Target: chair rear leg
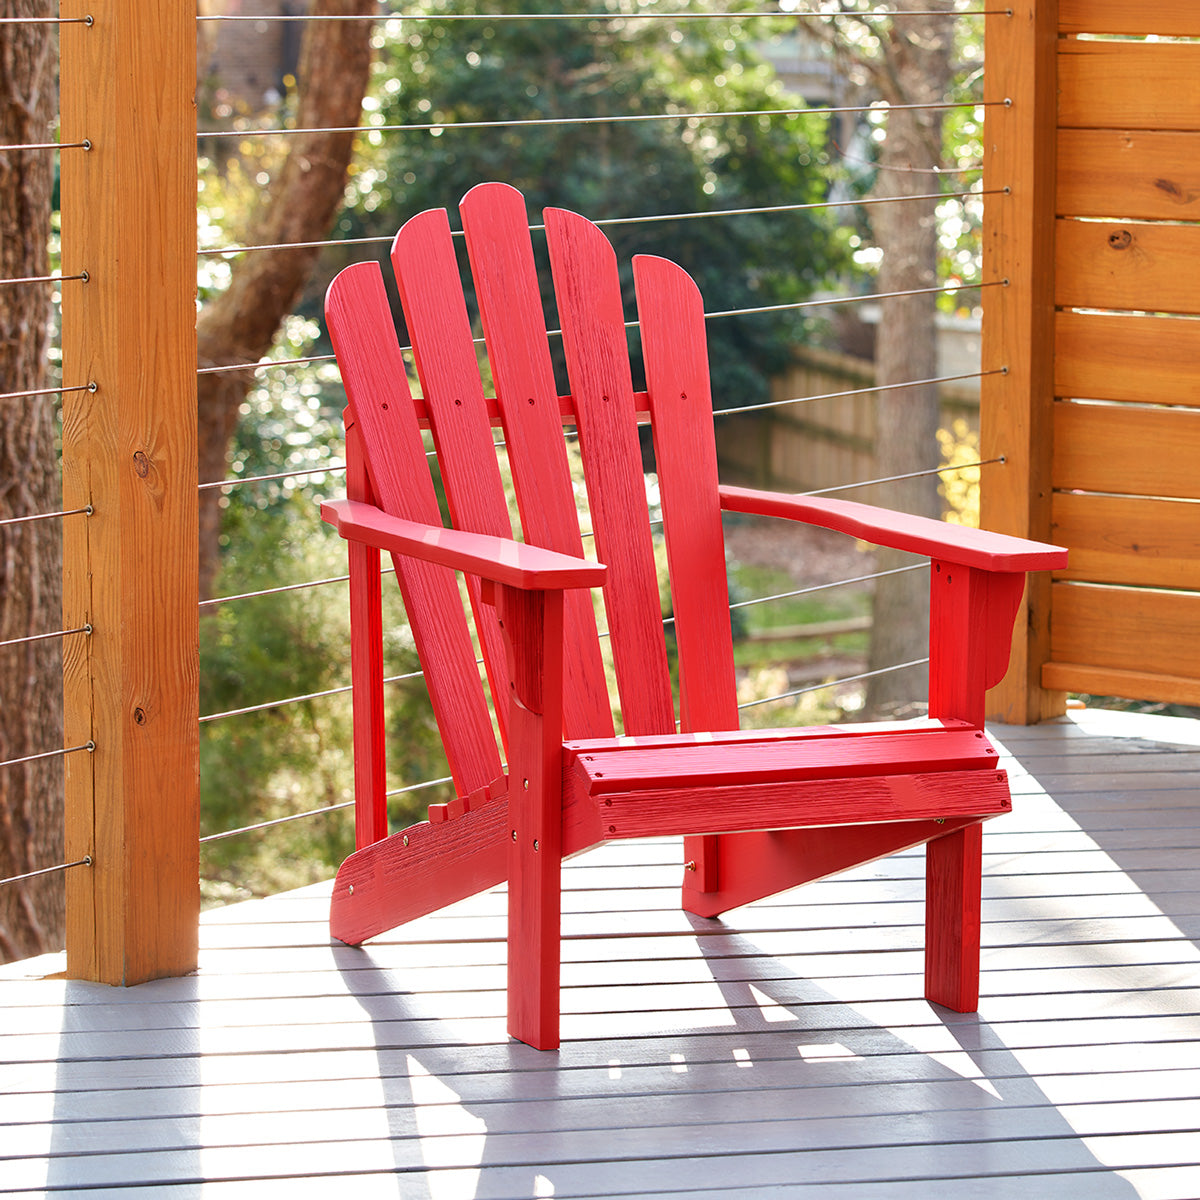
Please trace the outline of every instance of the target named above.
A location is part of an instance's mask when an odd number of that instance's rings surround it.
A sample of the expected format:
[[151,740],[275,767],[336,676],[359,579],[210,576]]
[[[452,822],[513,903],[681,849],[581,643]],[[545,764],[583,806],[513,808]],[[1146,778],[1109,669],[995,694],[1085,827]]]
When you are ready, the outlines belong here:
[[959,1012],[974,1012],[978,1009],[981,918],[982,824],[976,823],[927,843],[926,904],[925,995],[928,1000]]

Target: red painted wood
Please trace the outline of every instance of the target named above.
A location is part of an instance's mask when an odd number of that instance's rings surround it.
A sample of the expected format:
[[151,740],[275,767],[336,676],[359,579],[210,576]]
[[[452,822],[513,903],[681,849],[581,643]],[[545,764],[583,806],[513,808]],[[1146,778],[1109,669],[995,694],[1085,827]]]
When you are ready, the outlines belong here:
[[510,1035],[539,1049],[555,1049],[559,1044],[560,927],[560,879],[562,852],[562,678],[563,608],[561,592],[524,592],[508,587],[498,589],[497,604],[512,676],[510,743],[510,778],[508,812],[510,822],[508,936],[508,1028]]
[[[332,287],[329,317],[367,469],[350,477],[355,498],[327,503],[323,511],[356,546],[387,549],[403,565],[402,582],[460,795],[433,809],[434,820],[356,851],[337,875],[331,923],[336,936],[355,942],[509,877],[509,1024],[514,1037],[543,1048],[558,1046],[561,857],[610,838],[684,833],[694,869],[685,873],[684,908],[705,916],[919,843],[927,843],[927,994],[933,1001],[968,1011],[978,1001],[980,822],[1011,805],[1005,773],[982,732],[983,693],[1003,673],[1024,571],[1063,565],[1057,548],[883,512],[870,506],[717,487],[701,303],[684,272],[660,259],[640,258],[634,267],[682,665],[682,733],[676,733],[636,428],[638,398],[634,397],[613,249],[593,225],[562,211],[545,215],[574,396],[556,397],[523,205],[518,193],[497,185],[476,189],[463,204],[498,400],[483,396],[445,212],[421,215],[403,228],[394,249],[426,403],[410,399],[377,268],[351,269]],[[902,725],[738,732],[720,522],[720,507],[806,520],[933,557],[930,720]],[[608,565],[605,593],[626,733],[613,739],[592,648],[594,630],[580,590],[604,578],[604,567],[582,561],[560,423],[574,408],[580,432],[598,556]],[[450,565],[480,581],[472,585],[499,707],[509,721],[510,777],[503,781]],[[373,700],[379,663],[358,643],[379,640],[371,598],[356,601],[356,688],[369,698],[357,720],[364,755],[380,741]],[[527,544],[512,540],[494,455],[491,426],[499,418],[509,444]],[[426,410],[442,462],[456,530],[442,529],[427,472],[419,425]],[[356,549],[356,578],[366,580],[372,551]],[[378,772],[367,770],[357,786],[374,795]]]
[[929,842],[926,851],[926,919],[925,996],[931,1001],[960,1012],[974,1012],[978,1008],[981,917],[982,832],[980,826],[975,825]]
[[670,744],[649,747],[619,743],[606,747],[594,742],[574,743],[568,749],[568,770],[579,776],[589,793],[600,797],[664,787],[679,789],[711,785],[753,787],[760,784],[818,780],[840,781],[852,778],[908,772],[984,770],[996,768],[997,754],[982,732],[965,728],[884,732],[849,738],[828,737],[760,738],[751,730],[717,743],[680,737]]
[[[391,257],[431,428],[452,525],[457,529],[511,539],[512,529],[481,382],[471,326],[460,282],[459,269],[446,211],[441,209],[424,212],[407,221],[394,238]],[[493,612],[482,603],[478,580],[467,576],[468,592],[493,697],[504,696],[508,687],[502,671],[503,651]],[[502,739],[506,736],[507,709],[498,701],[494,708]]]
[[[376,263],[362,263],[346,269],[330,284],[325,307],[327,324],[338,359],[344,385],[365,452],[372,491],[388,515],[431,526],[440,524],[440,515],[381,273]],[[455,578],[449,570],[410,559],[392,558],[456,788],[463,795],[501,775],[500,759]]]
[[602,585],[607,571],[603,564],[567,556],[505,538],[419,523],[391,516],[375,506],[347,499],[321,502],[322,515],[345,538],[457,570],[498,583],[525,589],[552,588],[584,588]]
[[983,726],[986,689],[998,683],[1007,671],[1013,625],[1025,583],[1024,573],[996,573],[937,559],[931,565],[930,661],[929,712],[932,717],[958,718],[978,727]]
[[679,654],[681,728],[685,730],[737,729],[738,715],[727,588],[722,586],[726,571],[702,297],[685,271],[665,259],[640,255],[633,260],[634,275],[669,568],[675,632]]
[[684,910],[699,916],[715,917],[734,908],[921,844],[958,827],[977,823],[977,818],[948,818],[942,826],[933,821],[909,822],[727,834],[718,839],[721,852],[720,886],[714,890],[701,890],[691,886],[696,873],[685,871]]
[[843,532],[873,543],[987,570],[1010,571],[1049,570],[1067,565],[1067,551],[1060,547],[900,513],[850,501],[766,492],[724,485],[720,490],[723,507],[727,510],[793,519]]
[[351,946],[504,881],[507,873],[510,836],[506,800],[498,800],[458,819],[440,824],[420,823],[357,851],[344,861],[336,876],[331,904],[330,927],[332,936]]
[[[460,209],[478,301],[525,541],[577,557],[585,556],[563,432],[563,415],[556,389],[524,198],[517,190],[498,182],[472,188],[461,202]],[[564,734],[569,737],[612,735],[613,725],[591,594],[574,591],[565,597]]]
[[684,787],[650,787],[608,796],[592,795],[604,839],[664,836],[682,833],[721,833],[764,829],[801,828],[936,819],[940,817],[998,815],[1012,809],[1006,774],[993,771],[936,771],[898,775],[875,775],[827,781],[758,782],[750,785],[726,786],[695,784]]
[[675,720],[638,436],[617,265],[611,244],[594,225],[573,213],[549,208],[544,214],[558,308],[577,419],[597,556],[611,568],[604,592],[625,732],[635,734],[673,731]]
[[[356,849],[387,837],[388,829],[386,794],[386,737],[383,687],[384,671],[383,661],[380,556],[377,548],[351,542],[349,549],[349,584],[351,627],[351,672],[352,680]],[[361,442],[351,417],[346,422],[347,493],[351,499],[368,503],[373,501]]]

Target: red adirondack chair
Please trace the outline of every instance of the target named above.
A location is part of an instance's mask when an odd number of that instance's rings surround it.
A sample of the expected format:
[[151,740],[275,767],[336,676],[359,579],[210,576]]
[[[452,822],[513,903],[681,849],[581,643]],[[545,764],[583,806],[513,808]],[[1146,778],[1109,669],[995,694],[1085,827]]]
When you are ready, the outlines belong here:
[[[1025,571],[1062,566],[1067,554],[1055,547],[842,502],[718,485],[702,303],[690,276],[666,259],[637,256],[633,268],[648,390],[633,391],[615,252],[597,227],[569,211],[546,210],[545,223],[571,388],[565,398],[556,391],[524,200],[505,184],[482,184],[460,206],[496,397],[484,394],[446,211],[422,212],[399,230],[391,254],[424,398],[412,398],[377,263],[350,266],[330,286],[325,311],[347,392],[348,499],[323,503],[322,513],[350,543],[357,846],[336,875],[331,933],[351,945],[508,879],[508,1019],[511,1036],[543,1049],[559,1043],[560,860],[610,839],[684,834],[683,907],[705,917],[910,846],[927,843],[926,997],[962,1012],[978,1003],[981,822],[1010,808],[1008,783],[982,730],[985,689],[1002,678]],[[931,557],[932,620],[929,720],[898,724],[739,732],[721,516],[723,509],[797,519]],[[430,809],[428,820],[388,837],[385,797],[379,551],[392,554],[458,796]],[[678,726],[665,645],[637,425],[648,414],[653,433],[678,647]],[[562,430],[565,422],[577,428],[598,562],[586,560]],[[589,588],[602,587],[624,733],[616,737]],[[503,430],[525,540],[514,540],[494,442],[496,425]],[[464,575],[496,713],[494,729],[454,571]],[[431,429],[453,528],[442,527],[421,429]]]

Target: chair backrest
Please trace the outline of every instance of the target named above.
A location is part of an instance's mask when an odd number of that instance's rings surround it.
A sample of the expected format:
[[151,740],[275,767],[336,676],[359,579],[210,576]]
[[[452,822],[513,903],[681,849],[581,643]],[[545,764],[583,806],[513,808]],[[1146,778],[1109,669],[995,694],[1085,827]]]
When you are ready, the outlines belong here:
[[[557,393],[524,199],[504,184],[483,184],[466,194],[460,209],[495,396],[485,396],[447,213],[434,209],[408,220],[394,240],[392,258],[423,397],[413,400],[377,264],[349,267],[331,285],[325,311],[349,399],[348,450],[361,448],[375,504],[395,515],[430,524],[441,523],[420,426],[430,429],[453,526],[510,538],[511,524],[497,453],[495,427],[501,428],[525,541],[572,555],[585,556],[563,425],[577,428],[596,559],[609,565],[604,602],[625,735],[672,733],[676,722],[638,433],[639,410],[650,417],[665,536],[679,666],[679,717],[684,730],[737,728],[731,637],[702,303],[692,279],[667,260],[639,255],[633,262],[647,391],[634,393],[616,256],[600,229],[573,213],[548,208],[545,223],[571,395]],[[499,759],[468,628],[450,572],[404,560],[396,569],[459,794],[474,791],[499,775]],[[614,726],[590,595],[567,593],[563,733],[569,738],[608,736]],[[477,580],[466,581],[489,682],[495,696],[508,692],[504,656],[492,609],[481,602]]]

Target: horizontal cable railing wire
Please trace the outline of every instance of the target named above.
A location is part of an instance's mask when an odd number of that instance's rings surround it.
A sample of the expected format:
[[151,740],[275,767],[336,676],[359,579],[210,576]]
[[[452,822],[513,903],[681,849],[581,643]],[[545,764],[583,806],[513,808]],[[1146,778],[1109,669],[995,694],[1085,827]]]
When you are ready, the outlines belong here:
[[[833,307],[852,304],[869,303],[877,300],[941,294],[957,291],[1009,286],[1007,280],[948,283],[930,287],[883,293],[868,293],[824,298],[772,305],[705,312],[704,319],[710,320],[783,311]],[[319,362],[334,362],[336,357],[333,353],[290,359],[276,359],[250,363],[233,364],[200,368],[198,374],[204,374],[234,371],[268,369]],[[626,328],[636,328],[638,323],[635,319],[624,323]],[[561,329],[547,330],[547,336],[560,336]],[[472,340],[478,345],[485,345],[485,338],[479,337]],[[403,346],[401,350],[411,350],[412,346]]]
[[[812,10],[708,11],[551,13],[502,13],[496,14],[408,13],[398,10],[386,9],[374,14],[256,14],[198,15],[197,22],[377,22],[397,19],[443,21],[486,21],[492,23],[524,21],[591,21],[660,20],[664,21],[691,20],[808,19],[852,18],[865,21],[874,20],[948,15],[944,9],[912,10],[826,11]],[[958,17],[997,15],[1013,15],[1010,7],[955,10],[951,15]]]
[[[257,704],[242,708],[205,715],[198,718],[201,724],[228,717],[263,711],[283,706],[350,692],[353,685],[345,685],[334,688]],[[382,683],[389,684],[424,677],[424,670],[419,670],[383,678]]]
[[0,649],[42,641],[50,640],[80,634],[89,635],[94,631],[91,623],[80,627],[32,635],[0,641]]
[[328,466],[302,469],[255,476],[233,477],[224,480],[201,483],[198,487],[200,491],[234,486],[321,474],[338,474],[346,471],[346,463],[335,463]]
[[749,708],[802,695],[848,684],[925,665],[930,661],[928,656],[891,666],[806,686],[770,696],[740,703],[738,707],[739,711]]
[[95,511],[91,505],[76,509],[0,519],[0,527],[60,518],[76,515],[90,515]]
[[0,25],[83,24],[91,27],[94,23],[94,18],[91,14],[81,17],[57,17],[22,16],[0,17]]
[[1007,373],[1007,367],[923,379],[891,384],[873,385],[865,387],[764,402],[756,404],[714,410],[713,418],[747,413],[823,400],[838,399],[901,390],[908,388],[983,378],[987,376]]
[[825,116],[858,114],[872,112],[883,114],[889,111],[951,111],[956,109],[1006,106],[1006,101],[971,100],[902,104],[883,104],[771,109],[694,111],[647,114],[617,114],[592,117],[520,118],[481,121],[460,121],[313,127],[267,127],[255,129],[203,130],[198,132],[197,139],[238,137],[242,138],[367,132],[372,133],[425,132],[471,129],[491,129],[575,125],[645,123],[655,121],[682,121],[781,116]]
[[0,768],[8,767],[61,756],[83,751],[92,752],[96,749],[96,743],[90,740],[84,744],[47,751],[21,757],[0,761]]
[[[242,827],[201,837],[200,844],[210,843],[241,834],[269,828],[302,819],[351,808],[355,802],[351,800]],[[452,777],[446,776],[390,790],[384,794],[389,798],[452,782]]]
[[67,149],[78,149],[91,150],[93,145],[89,138],[76,142],[69,142],[65,143],[55,142],[0,145],[0,153],[41,151],[45,150],[52,151]]
[[1002,455],[992,458],[911,472],[828,487],[798,494],[814,497],[852,489],[947,473],[952,473],[995,464],[1003,464],[1008,460]]
[[93,381],[82,385],[62,386],[30,390],[0,394],[0,400],[5,400],[87,391],[94,393],[98,390],[98,385]]
[[[782,213],[902,203],[917,201],[961,199],[1003,194],[1004,188],[982,190],[977,188],[953,192],[936,192],[918,195],[866,197],[850,200],[831,200],[793,204],[696,211],[598,219],[592,223],[601,228],[689,220],[757,215],[774,215]],[[276,250],[325,248],[361,245],[390,245],[394,236],[373,236],[351,239],[328,239],[302,242],[276,243],[198,249],[199,256],[213,256]],[[544,224],[536,223],[529,226],[531,232],[544,231]],[[452,229],[452,237],[464,237],[462,229]],[[966,168],[971,172],[978,168]]]
[[90,866],[94,863],[92,856],[88,855],[81,859],[35,870],[14,876],[0,879],[0,886],[17,883],[34,878],[64,871],[78,866]]
[[0,286],[27,284],[58,283],[68,281],[76,281],[89,282],[90,276],[87,271],[78,274],[68,275],[52,275],[11,278],[0,279]]

